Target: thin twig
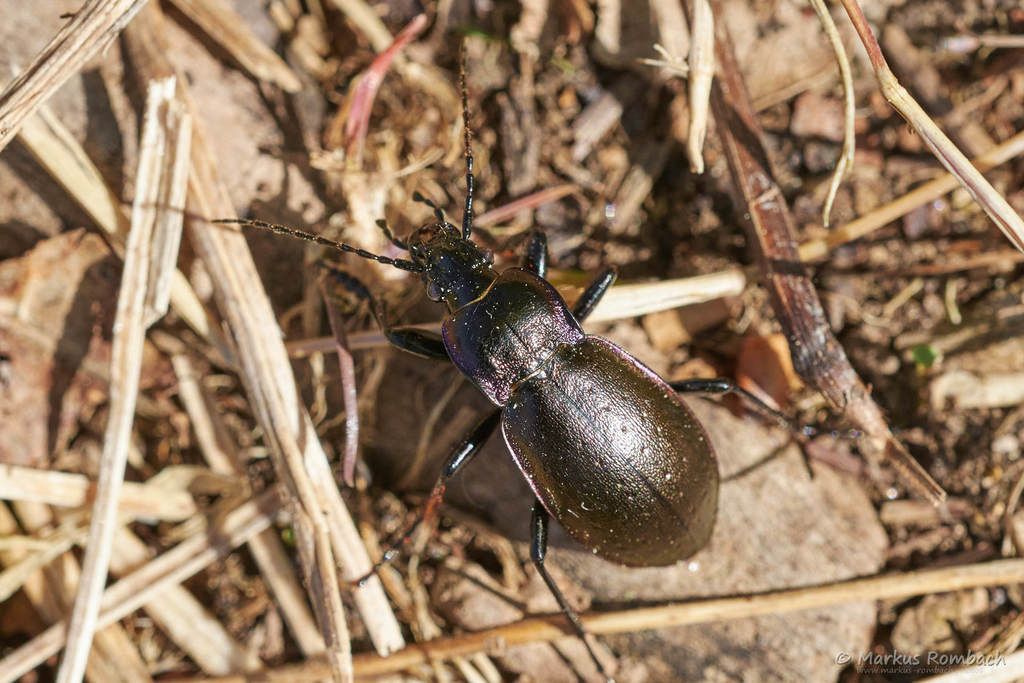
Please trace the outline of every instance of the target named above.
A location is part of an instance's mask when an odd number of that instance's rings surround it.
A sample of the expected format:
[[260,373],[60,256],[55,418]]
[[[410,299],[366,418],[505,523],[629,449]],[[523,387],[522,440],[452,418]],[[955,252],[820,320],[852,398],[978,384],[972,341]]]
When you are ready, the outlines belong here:
[[866,50],[882,92],[891,105],[907,120],[946,169],[953,174],[996,224],[1010,242],[1024,252],[1024,223],[1002,195],[998,193],[984,177],[946,136],[895,78],[886,61],[857,0],[841,0]]
[[[835,229],[826,238],[810,240],[800,245],[799,252],[802,261],[813,261],[823,257],[831,250],[843,244],[870,234],[913,210],[930,202],[959,187],[961,183],[954,174],[948,173],[918,187],[894,201],[882,206],[859,218]],[[973,163],[979,171],[984,172],[1024,153],[1024,130],[976,158]]]
[[[181,583],[256,534],[270,527],[280,503],[280,491],[275,488],[263,494],[256,500],[245,503],[224,516],[217,527],[191,537],[124,577],[104,591],[96,623],[98,628],[103,628],[125,617],[149,601],[153,596],[164,589]],[[65,620],[50,627],[0,661],[0,680],[6,681],[18,679],[61,650],[67,640],[69,623]]]
[[79,72],[84,64],[98,51],[109,44],[143,6],[147,0],[89,0],[59,32],[25,70],[0,93],[0,150],[4,149],[23,124],[49,96],[69,78]]
[[538,191],[510,202],[502,206],[494,208],[475,217],[474,227],[484,227],[502,223],[512,219],[522,212],[533,210],[545,204],[552,202],[579,191],[579,187],[574,184],[561,184]]
[[212,38],[255,78],[274,83],[286,92],[298,92],[301,88],[301,81],[282,59],[254,35],[244,20],[224,0],[172,0],[174,4]]
[[[580,615],[589,633],[604,635],[773,615],[863,601],[902,600],[914,596],[955,591],[978,587],[1008,585],[1024,582],[1024,559],[1011,559],[971,565],[876,576],[822,585],[729,597],[704,599],[611,612]],[[419,643],[385,658],[372,654],[361,654],[354,657],[355,673],[361,677],[380,676],[427,663],[480,652],[499,653],[509,648],[530,643],[547,642],[571,636],[573,632],[564,615],[531,618],[486,630]],[[303,664],[265,671],[260,674],[277,680],[306,681],[323,677],[325,670],[323,661],[310,661]],[[244,683],[251,680],[268,680],[236,676],[201,680],[213,683]],[[198,683],[198,679],[183,679],[178,683]]]
[[[14,501],[27,501],[65,507],[77,507],[85,505],[95,498],[94,490],[95,484],[85,475],[10,465],[0,465],[0,499]],[[162,486],[157,480],[142,484],[125,481],[118,499],[118,515],[123,518],[136,519],[179,521],[196,513],[196,505],[189,491]]]
[[822,211],[823,226],[828,227],[830,222],[830,213],[844,175],[853,167],[855,151],[855,97],[851,69],[846,52],[837,28],[826,5],[823,0],[810,0],[835,54],[840,73],[844,96],[844,138],[842,152],[836,166]]

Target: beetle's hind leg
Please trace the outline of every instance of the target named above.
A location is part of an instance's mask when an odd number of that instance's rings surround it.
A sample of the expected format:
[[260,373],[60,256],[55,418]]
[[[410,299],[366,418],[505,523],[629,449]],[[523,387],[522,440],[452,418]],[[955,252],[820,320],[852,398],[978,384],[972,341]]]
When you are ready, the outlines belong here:
[[531,558],[538,572],[557,601],[561,609],[582,641],[601,675],[610,683],[614,683],[588,641],[587,633],[578,616],[568,603],[561,590],[554,581],[544,565],[547,551],[548,526],[550,521],[549,514],[538,499],[534,504],[532,514],[531,529],[532,533],[531,550]]
[[403,545],[408,542],[420,525],[434,518],[439,511],[448,481],[474,458],[496,429],[501,417],[501,410],[496,408],[483,417],[449,455],[422,511],[412,524],[383,554],[381,558],[367,574],[358,580],[360,584],[375,573],[385,564],[391,561],[398,553]]
[[387,310],[383,302],[372,294],[363,282],[349,273],[321,261],[317,263],[337,282],[354,295],[368,302],[372,313],[386,338],[393,345],[405,351],[421,357],[437,360],[451,360],[440,336],[429,331],[411,327],[395,327],[390,324]]
[[798,433],[803,431],[796,426],[782,413],[766,404],[763,400],[730,380],[723,378],[714,378],[712,379],[697,379],[669,382],[669,386],[678,393],[698,393],[720,395],[730,393],[737,394],[761,411],[776,420],[780,425],[789,430]]

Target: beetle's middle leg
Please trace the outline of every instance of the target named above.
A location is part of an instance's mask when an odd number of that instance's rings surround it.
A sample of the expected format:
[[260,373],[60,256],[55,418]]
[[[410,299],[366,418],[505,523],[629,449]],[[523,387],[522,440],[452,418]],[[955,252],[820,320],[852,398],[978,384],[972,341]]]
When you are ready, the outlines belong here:
[[[572,312],[577,321],[582,322],[593,310],[601,298],[614,282],[616,275],[615,267],[608,267],[603,270],[587,287],[574,305]],[[547,242],[546,234],[542,231],[537,230],[532,233],[522,267],[542,278],[546,277],[547,253],[546,254]]]
[[532,532],[531,551],[531,558],[538,572],[557,601],[561,609],[584,644],[602,676],[608,681],[612,681],[587,639],[587,633],[578,616],[568,603],[560,588],[556,584],[544,565],[547,551],[547,541],[550,516],[539,500],[534,503],[532,514],[531,528]]
[[386,308],[383,301],[373,296],[364,283],[349,273],[321,261],[317,263],[325,270],[340,284],[357,297],[368,302],[373,315],[389,343],[405,351],[421,357],[436,360],[450,360],[449,356],[440,336],[432,332],[412,327],[396,327],[391,325]]

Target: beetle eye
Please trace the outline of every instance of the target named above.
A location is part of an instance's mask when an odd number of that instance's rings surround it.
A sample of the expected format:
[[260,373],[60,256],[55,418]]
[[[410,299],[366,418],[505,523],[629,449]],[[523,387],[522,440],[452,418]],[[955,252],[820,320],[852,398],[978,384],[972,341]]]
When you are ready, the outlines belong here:
[[490,249],[482,249],[483,255],[486,262],[493,265],[494,261],[494,252]]
[[443,297],[442,289],[434,282],[430,282],[427,288],[427,295],[429,299],[436,302],[441,301]]

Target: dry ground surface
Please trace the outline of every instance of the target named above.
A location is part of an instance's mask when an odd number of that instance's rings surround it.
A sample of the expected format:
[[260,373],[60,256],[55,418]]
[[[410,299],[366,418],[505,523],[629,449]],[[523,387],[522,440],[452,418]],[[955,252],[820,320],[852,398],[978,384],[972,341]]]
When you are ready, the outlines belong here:
[[[847,416],[795,379],[777,315],[750,245],[749,209],[739,201],[714,115],[699,176],[686,151],[690,111],[684,77],[638,60],[658,57],[654,43],[685,56],[685,19],[677,2],[564,1],[341,2],[286,0],[229,3],[236,14],[207,20],[210,2],[151,0],[123,35],[93,57],[44,104],[88,159],[125,217],[135,196],[148,56],[161,55],[177,71],[214,169],[236,214],[299,227],[396,257],[373,222],[382,217],[400,237],[431,218],[431,209],[411,199],[419,191],[458,222],[465,192],[458,79],[460,46],[464,44],[479,216],[526,197],[525,207],[481,220],[476,236],[502,268],[518,265],[531,228],[548,233],[552,281],[571,299],[601,266],[615,265],[622,283],[658,282],[730,270],[746,275],[746,287],[698,305],[588,324],[587,331],[612,339],[668,379],[727,376],[761,392],[812,434],[794,435],[738,403],[691,398],[716,447],[723,479],[718,523],[709,545],[688,561],[666,568],[623,568],[598,559],[555,529],[549,564],[577,610],[602,612],[988,563],[1020,554],[1024,372],[1021,257],[962,188],[903,208],[864,238],[836,246],[804,266],[821,299],[825,320],[899,441],[949,495],[945,507],[933,508],[865,439]],[[123,254],[52,167],[75,165],[22,135],[0,153],[0,464],[76,474],[55,502],[5,471],[0,561],[25,573],[6,583],[0,610],[0,655],[10,655],[70,612],[88,521],[86,481],[97,477],[111,407],[110,360]],[[421,505],[444,457],[489,404],[447,364],[420,360],[383,346],[366,306],[334,288],[328,295],[353,348],[361,448],[354,489],[341,482],[346,418],[340,369],[315,262],[327,258],[365,279],[402,323],[431,323],[443,314],[424,297],[418,278],[292,239],[253,230],[245,236],[279,324],[299,389],[372,558],[401,532]],[[190,195],[178,268],[205,307],[209,328],[198,332],[175,307],[150,329],[144,349],[126,479],[146,486],[115,549],[111,582],[218,523],[227,511],[284,481],[235,353],[235,337],[195,232],[231,229],[195,219],[201,208]],[[1006,581],[955,591],[940,582],[925,595],[865,596],[795,612],[781,606],[759,616],[653,629],[628,629],[598,638],[596,648],[620,681],[914,680],[956,668],[927,655],[1012,654],[1024,633],[1024,593]],[[278,593],[310,586],[292,505],[278,503],[266,544],[224,552],[182,581],[174,604],[195,598],[203,624],[143,606],[100,632],[88,667],[93,680],[178,680],[290,666],[283,680],[326,677],[318,629],[299,638]],[[528,558],[530,491],[497,436],[450,487],[438,526],[381,572],[406,643],[441,639],[557,611]],[[864,0],[863,9],[897,76],[971,159],[1024,128],[1024,44],[1024,11],[1013,0]],[[718,4],[800,244],[826,236],[820,213],[843,140],[843,100],[836,63],[813,10],[795,0]],[[833,227],[867,216],[944,173],[921,139],[885,101],[845,13],[834,13],[853,68],[857,153],[831,212]],[[595,680],[596,670],[578,640],[570,637],[427,664],[405,665],[390,680]],[[7,3],[0,26],[4,80],[29,63],[81,4],[68,0]],[[382,77],[363,137],[349,131],[362,108],[357,91],[377,53],[422,11],[427,23]],[[356,667],[380,664],[347,579],[339,582]],[[986,174],[1019,214],[1024,210],[1024,162],[1012,159]],[[243,63],[244,38],[265,44],[283,59],[267,72]],[[23,680],[52,680],[60,657],[52,651]],[[184,513],[154,511],[156,502],[182,495]],[[236,458],[237,469],[211,464],[211,448]],[[33,572],[23,567],[63,541]],[[267,552],[288,565],[268,570]]]

